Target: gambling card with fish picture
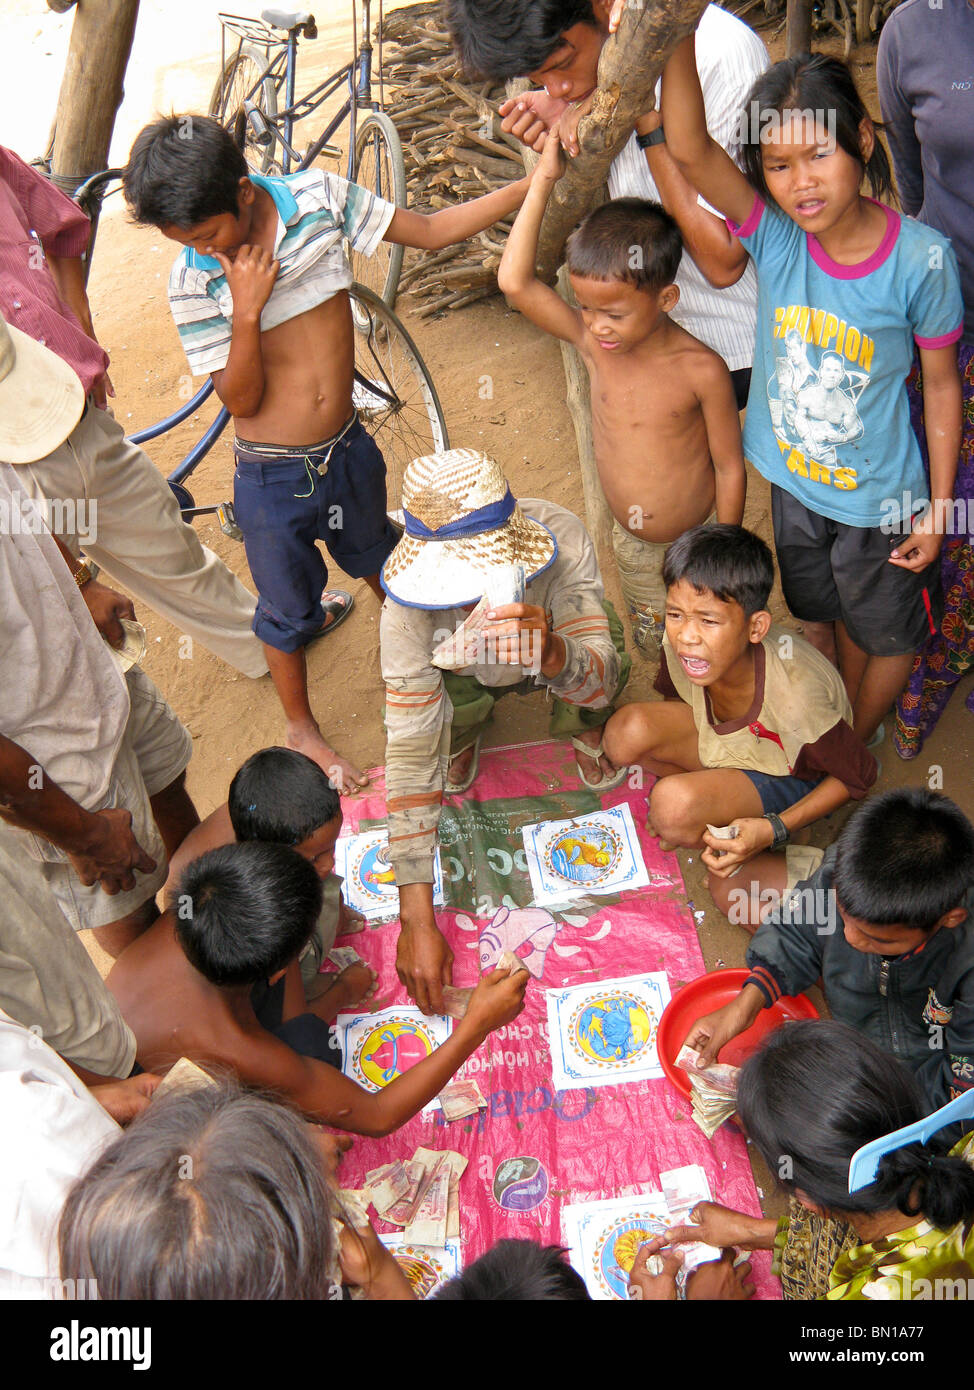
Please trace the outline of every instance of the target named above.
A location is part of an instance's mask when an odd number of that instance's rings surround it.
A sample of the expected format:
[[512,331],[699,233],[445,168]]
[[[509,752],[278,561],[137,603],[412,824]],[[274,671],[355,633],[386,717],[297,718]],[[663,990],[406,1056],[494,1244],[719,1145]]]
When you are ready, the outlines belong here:
[[651,880],[642,855],[630,806],[626,803],[569,820],[542,822],[522,828],[524,851],[529,871],[534,901],[537,905],[569,902],[586,896],[621,892],[648,886]]

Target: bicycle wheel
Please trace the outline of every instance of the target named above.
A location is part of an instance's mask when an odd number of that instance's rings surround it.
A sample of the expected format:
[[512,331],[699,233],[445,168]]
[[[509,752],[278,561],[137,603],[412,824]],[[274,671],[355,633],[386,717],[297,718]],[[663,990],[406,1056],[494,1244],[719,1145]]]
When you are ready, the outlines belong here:
[[208,114],[218,120],[234,137],[241,148],[249,167],[260,174],[280,172],[274,158],[275,140],[266,145],[258,145],[244,111],[244,100],[250,99],[269,126],[277,117],[277,95],[273,80],[269,77],[260,82],[260,76],[267,65],[267,58],[255,47],[246,45],[227,62],[214,88]]
[[[353,181],[386,201],[405,209],[407,198],[405,166],[399,137],[391,118],[381,111],[367,114],[356,130]],[[394,307],[405,248],[383,241],[373,256],[364,256],[348,248],[355,280],[373,291],[390,309]],[[362,331],[367,330],[367,324],[356,319],[356,325]]]
[[445,419],[429,373],[411,337],[395,315],[372,290],[356,283],[349,291],[352,307],[363,328],[355,334],[355,377],[352,399],[364,426],[373,437],[385,458],[387,477],[387,506],[394,519],[400,506],[403,473],[411,459],[449,448]]

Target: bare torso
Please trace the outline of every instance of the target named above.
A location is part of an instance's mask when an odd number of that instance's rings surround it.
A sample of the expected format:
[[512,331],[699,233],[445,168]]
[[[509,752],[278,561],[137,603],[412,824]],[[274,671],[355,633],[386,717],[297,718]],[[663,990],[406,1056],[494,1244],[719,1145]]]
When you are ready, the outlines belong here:
[[265,377],[264,392],[256,415],[234,420],[238,436],[248,441],[280,445],[309,446],[330,438],[339,432],[351,416],[354,354],[354,331],[348,294],[342,290],[327,301],[261,334],[261,348]]
[[[182,1056],[234,1066],[243,1060],[261,1038],[270,1039],[255,1017],[245,995],[241,1004],[232,992],[210,984],[188,962],[177,939],[171,912],[166,912],[121,954],[106,981],[137,1041],[137,1061],[147,1070],[163,1072]],[[303,995],[299,970],[290,966],[285,992],[284,1019],[302,1011]]]
[[582,351],[590,375],[594,448],[599,476],[610,509],[621,526],[647,541],[668,542],[706,519],[714,508],[716,483],[701,403],[694,384],[702,363],[715,354],[671,321],[664,330],[626,354],[607,353],[588,337]]

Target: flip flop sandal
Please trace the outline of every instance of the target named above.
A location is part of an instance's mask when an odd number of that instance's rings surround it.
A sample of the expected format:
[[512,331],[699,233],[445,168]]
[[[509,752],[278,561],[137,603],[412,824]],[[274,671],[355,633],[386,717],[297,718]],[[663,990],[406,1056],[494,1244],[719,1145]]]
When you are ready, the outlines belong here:
[[483,733],[478,733],[472,743],[452,754],[451,760],[459,756],[472,746],[474,751],[465,780],[461,783],[455,783],[451,780],[449,770],[444,790],[444,795],[459,795],[469,790],[478,775],[480,749]]
[[[340,625],[353,609],[355,601],[353,596],[349,592],[333,588],[328,588],[322,591],[322,607],[326,615],[331,615],[333,620],[315,634],[310,640],[315,641],[331,633]],[[332,599],[325,601],[325,594],[334,595]]]
[[[588,778],[576,758],[576,768],[580,779],[585,786],[594,791],[603,792],[617,788],[625,779],[628,772],[628,767],[619,768],[613,773],[602,775],[599,781],[593,781]],[[598,745],[594,747],[577,737],[572,737],[571,742],[575,751],[596,760],[605,754],[601,739]]]

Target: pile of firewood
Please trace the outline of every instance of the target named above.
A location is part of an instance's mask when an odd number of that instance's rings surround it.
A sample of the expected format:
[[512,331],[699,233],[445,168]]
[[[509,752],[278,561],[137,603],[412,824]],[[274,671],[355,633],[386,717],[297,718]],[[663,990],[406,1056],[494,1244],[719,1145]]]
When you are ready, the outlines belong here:
[[[464,202],[510,183],[524,175],[520,141],[501,131],[497,108],[505,97],[504,85],[465,83],[448,33],[442,5],[435,0],[398,9],[385,16],[382,27],[382,67],[386,108],[397,127],[403,146],[410,206],[422,210],[433,210]],[[433,254],[419,254],[405,267],[399,288],[426,302],[413,314],[421,318],[441,310],[457,308],[497,292],[497,270],[513,215],[463,243]]]

